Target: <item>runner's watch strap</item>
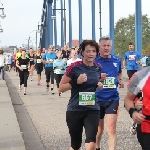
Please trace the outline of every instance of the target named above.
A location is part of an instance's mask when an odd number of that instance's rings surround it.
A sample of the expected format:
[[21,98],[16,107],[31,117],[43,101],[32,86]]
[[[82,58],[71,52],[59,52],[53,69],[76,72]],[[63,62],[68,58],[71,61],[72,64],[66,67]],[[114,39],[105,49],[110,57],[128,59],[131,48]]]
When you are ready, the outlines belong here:
[[138,111],[134,108],[130,108],[129,111],[130,116],[132,119],[132,116],[133,112],[137,111],[136,112]]

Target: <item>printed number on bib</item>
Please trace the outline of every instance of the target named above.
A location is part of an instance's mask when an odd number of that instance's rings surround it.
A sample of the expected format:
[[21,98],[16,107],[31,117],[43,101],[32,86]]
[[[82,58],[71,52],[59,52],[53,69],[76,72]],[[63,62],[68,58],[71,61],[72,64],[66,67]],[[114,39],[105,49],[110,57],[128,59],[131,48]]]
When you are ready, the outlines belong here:
[[37,63],[41,63],[41,59],[37,59]]
[[137,55],[129,55],[129,60],[135,60],[136,56]]
[[79,92],[79,105],[95,105],[95,92]]
[[116,88],[115,81],[115,77],[106,77],[106,80],[103,81],[103,88]]
[[62,69],[55,69],[55,73],[58,74],[60,74],[61,70]]
[[33,61],[33,58],[30,58],[30,61]]
[[23,69],[27,69],[27,65],[21,65],[22,70]]

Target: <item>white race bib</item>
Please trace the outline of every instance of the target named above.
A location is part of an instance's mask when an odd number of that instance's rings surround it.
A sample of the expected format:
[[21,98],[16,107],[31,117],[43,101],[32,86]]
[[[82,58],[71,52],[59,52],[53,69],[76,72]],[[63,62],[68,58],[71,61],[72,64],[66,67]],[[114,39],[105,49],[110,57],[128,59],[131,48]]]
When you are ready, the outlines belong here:
[[95,105],[95,92],[79,92],[79,105]]
[[103,88],[116,88],[115,79],[115,77],[106,77],[106,78],[103,82]]
[[62,69],[55,69],[55,73],[58,74],[60,74],[61,70]]
[[137,55],[129,55],[129,60],[135,60],[136,56]]
[[23,69],[27,69],[27,65],[21,65],[22,70]]
[[37,63],[41,63],[41,59],[37,59]]

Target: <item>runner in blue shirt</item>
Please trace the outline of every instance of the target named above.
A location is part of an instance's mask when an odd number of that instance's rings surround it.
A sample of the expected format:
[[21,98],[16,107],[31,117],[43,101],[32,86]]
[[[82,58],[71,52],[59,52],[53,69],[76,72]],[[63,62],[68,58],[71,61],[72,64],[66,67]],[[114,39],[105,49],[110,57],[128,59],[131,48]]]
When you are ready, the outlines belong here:
[[104,117],[106,113],[107,120],[106,123],[109,141],[108,144],[109,149],[116,149],[116,140],[117,142],[116,135],[116,131],[117,113],[119,105],[119,93],[117,90],[118,84],[120,84],[120,87],[123,88],[124,86],[124,84],[122,78],[121,62],[119,58],[116,56],[110,54],[111,52],[112,42],[110,38],[108,37],[101,37],[99,41],[100,50],[100,54],[99,55],[96,59],[95,61],[96,63],[100,63],[102,67],[102,73],[106,73],[106,78],[103,82],[103,89],[101,90],[96,89],[96,99],[98,100],[100,108],[100,119],[97,136],[96,147],[97,145],[97,150],[100,150],[100,142],[104,127]]
[[124,69],[127,69],[127,74],[129,78],[130,79],[135,72],[139,70],[140,66],[139,64],[141,64],[141,60],[140,62],[141,57],[139,53],[137,53],[139,52],[134,50],[134,45],[131,43],[129,43],[129,51],[128,51],[124,54],[124,58],[123,65]]
[[[59,84],[61,80],[63,75],[64,75],[66,68],[66,60],[62,59],[62,54],[63,53],[59,52],[57,54],[57,58],[55,61],[54,59],[53,66],[55,77],[57,87],[59,90]],[[61,92],[59,92],[59,97],[61,97]]]
[[46,81],[46,90],[48,93],[49,89],[49,84],[51,78],[51,93],[54,94],[54,76],[53,63],[57,56],[56,55],[54,51],[54,50],[53,46],[49,46],[48,50],[49,51],[42,56],[42,57],[44,64],[45,62],[45,67]]

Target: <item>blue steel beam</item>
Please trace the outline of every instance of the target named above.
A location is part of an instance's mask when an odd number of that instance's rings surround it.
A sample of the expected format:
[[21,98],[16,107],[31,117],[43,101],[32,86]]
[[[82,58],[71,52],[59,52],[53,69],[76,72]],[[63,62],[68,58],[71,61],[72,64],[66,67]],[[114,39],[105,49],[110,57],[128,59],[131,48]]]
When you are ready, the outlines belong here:
[[136,50],[140,53],[141,57],[142,55],[142,12],[141,7],[142,3],[141,5],[141,0],[135,0],[135,43],[136,47],[135,45]]
[[110,20],[109,25],[109,31],[110,37],[112,41],[112,47],[111,54],[114,54],[114,0],[109,0],[109,22]]
[[43,36],[45,36],[45,48],[48,48],[49,43],[48,42],[48,37],[49,39],[48,32],[48,15],[47,17],[48,11],[48,3],[46,1],[46,6],[45,10],[46,10],[45,16],[44,20],[45,18],[44,23],[44,30],[43,31],[45,32]]
[[[54,38],[55,44],[55,48],[57,48],[57,26],[56,22],[57,16],[55,20],[54,18]],[[54,0],[54,8],[53,15],[56,16],[56,0]]]
[[96,39],[95,30],[95,0],[91,0],[92,8],[92,39],[95,40]]
[[69,48],[73,47],[72,46],[72,19],[71,6],[71,0],[68,0],[69,14]]
[[51,18],[52,14],[52,3],[48,3],[48,10],[47,17],[48,23],[46,27],[48,28],[48,45],[53,45],[53,22]]
[[64,19],[63,12],[63,0],[60,0],[61,14],[61,47],[64,47],[64,27],[63,23]]
[[79,44],[82,43],[82,0],[78,0],[79,12]]

